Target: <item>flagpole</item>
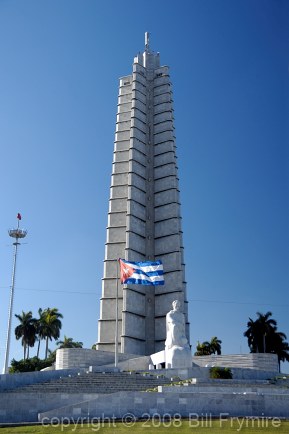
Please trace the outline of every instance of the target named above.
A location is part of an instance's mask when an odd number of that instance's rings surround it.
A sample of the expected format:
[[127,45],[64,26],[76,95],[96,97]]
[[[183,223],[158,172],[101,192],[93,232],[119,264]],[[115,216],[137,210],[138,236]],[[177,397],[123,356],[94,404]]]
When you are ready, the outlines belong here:
[[115,366],[117,369],[118,365],[118,274],[119,260],[116,260],[116,315],[115,334]]
[[20,229],[19,224],[20,226],[21,215],[19,212],[17,215],[18,222],[17,225],[17,229],[12,229],[8,231],[9,236],[15,239],[15,242],[13,243],[14,249],[13,258],[13,262],[12,277],[10,289],[10,298],[8,316],[7,336],[6,341],[5,358],[4,363],[3,374],[9,374],[9,362],[10,346],[12,326],[13,306],[14,298],[15,282],[16,268],[18,248],[20,244],[19,239],[25,238],[27,234],[27,230]]

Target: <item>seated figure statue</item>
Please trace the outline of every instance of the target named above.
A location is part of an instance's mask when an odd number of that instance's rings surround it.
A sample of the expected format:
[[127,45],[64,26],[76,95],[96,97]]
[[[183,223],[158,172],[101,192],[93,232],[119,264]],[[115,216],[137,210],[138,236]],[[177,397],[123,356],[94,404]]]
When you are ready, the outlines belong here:
[[181,311],[181,304],[179,300],[175,300],[172,304],[173,309],[167,313],[166,318],[166,339],[165,344],[166,364],[166,368],[175,368],[192,367],[192,358],[189,345],[185,333],[185,319],[184,315]]
[[184,314],[180,311],[181,305],[180,301],[176,300],[172,303],[173,310],[167,313],[166,318],[166,340],[165,345],[167,350],[175,346],[183,347],[188,346],[188,342],[185,333],[185,321]]

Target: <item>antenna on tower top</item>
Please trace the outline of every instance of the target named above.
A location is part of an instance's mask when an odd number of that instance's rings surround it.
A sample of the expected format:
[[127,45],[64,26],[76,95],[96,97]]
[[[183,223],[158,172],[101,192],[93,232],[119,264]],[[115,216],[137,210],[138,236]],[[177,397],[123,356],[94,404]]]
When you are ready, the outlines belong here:
[[148,51],[149,51],[149,32],[145,32],[145,50]]

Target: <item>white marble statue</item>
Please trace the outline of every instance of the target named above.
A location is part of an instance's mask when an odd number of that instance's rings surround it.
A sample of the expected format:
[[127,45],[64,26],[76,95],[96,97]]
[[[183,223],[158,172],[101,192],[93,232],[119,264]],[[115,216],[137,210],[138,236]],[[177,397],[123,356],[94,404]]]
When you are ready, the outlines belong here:
[[167,313],[166,318],[166,340],[165,345],[167,350],[175,346],[183,347],[188,346],[188,342],[185,333],[185,319],[184,314],[180,311],[181,305],[180,300],[175,300],[172,304],[173,310]]
[[185,317],[181,310],[181,304],[179,300],[175,300],[172,304],[173,309],[167,313],[166,318],[166,337],[165,346],[166,368],[177,368],[192,367],[192,358],[189,345],[185,333]]

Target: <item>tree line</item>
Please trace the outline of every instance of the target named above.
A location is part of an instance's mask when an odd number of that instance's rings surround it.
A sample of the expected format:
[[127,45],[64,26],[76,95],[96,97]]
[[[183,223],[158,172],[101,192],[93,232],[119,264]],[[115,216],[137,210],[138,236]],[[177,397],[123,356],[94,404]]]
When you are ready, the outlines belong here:
[[[250,318],[247,324],[247,328],[243,334],[247,339],[250,353],[270,353],[277,354],[278,358],[279,368],[280,371],[280,363],[285,361],[289,362],[289,345],[286,341],[287,337],[284,333],[278,331],[276,319],[271,318],[273,313],[269,311],[265,314],[258,312],[256,321]],[[196,348],[195,356],[202,356],[216,354],[221,355],[221,347],[222,341],[216,337],[212,337],[211,341],[198,342]]]
[[272,312],[268,311],[265,315],[257,311],[257,318],[255,321],[250,318],[247,324],[247,329],[244,334],[248,341],[248,345],[251,353],[272,353],[277,354],[278,358],[279,368],[280,371],[280,363],[285,361],[289,362],[289,345],[286,340],[287,338],[286,334],[278,331],[276,320],[272,318]]
[[[19,321],[19,325],[16,326],[15,331],[15,336],[17,340],[21,339],[21,343],[23,347],[23,360],[29,359],[29,350],[37,344],[37,359],[39,357],[41,341],[45,341],[45,359],[47,359],[49,350],[48,347],[49,341],[56,340],[59,338],[62,325],[61,320],[64,316],[59,312],[57,308],[48,308],[44,309],[38,308],[38,318],[33,317],[32,311],[25,312],[23,310],[21,314],[15,314],[15,316]],[[77,348],[82,347],[83,343],[81,342],[74,342],[72,338],[68,338],[64,335],[64,341],[57,341],[58,348]]]
[[[59,339],[62,323],[63,315],[59,312],[57,308],[48,308],[44,309],[39,308],[38,313],[38,318],[34,318],[31,311],[27,312],[22,311],[22,314],[16,314],[15,317],[19,320],[20,324],[15,329],[15,336],[17,340],[21,339],[24,355],[23,360],[29,359],[29,351],[37,342],[37,359],[39,356],[41,341],[45,341],[45,359],[47,359],[49,350],[48,345],[50,341]],[[251,353],[273,353],[278,355],[279,371],[280,369],[280,363],[285,361],[289,362],[289,346],[285,333],[279,332],[277,326],[277,321],[272,318],[272,312],[268,311],[265,315],[257,311],[257,320],[250,318],[247,324],[247,328],[243,334],[247,339],[249,348]],[[221,356],[221,347],[222,341],[215,336],[210,341],[198,342],[196,349],[195,356],[202,356],[216,354]],[[76,342],[71,338],[64,336],[64,340],[55,342],[59,348],[82,348],[83,342]]]

